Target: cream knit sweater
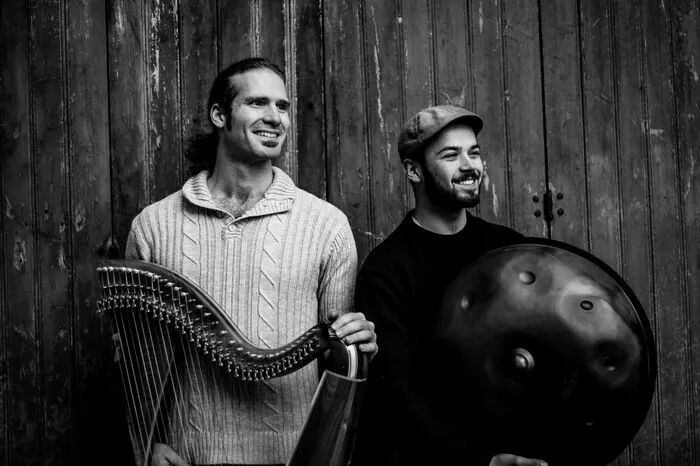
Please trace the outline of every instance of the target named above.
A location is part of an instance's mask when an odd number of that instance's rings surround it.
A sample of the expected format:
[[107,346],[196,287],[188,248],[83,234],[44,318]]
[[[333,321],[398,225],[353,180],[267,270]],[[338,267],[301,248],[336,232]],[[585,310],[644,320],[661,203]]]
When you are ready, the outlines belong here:
[[[237,219],[215,206],[206,183],[208,174],[205,170],[187,181],[182,190],[145,208],[133,221],[127,244],[126,257],[154,262],[185,275],[203,288],[232,318],[242,332],[259,347],[277,347],[289,342],[328,316],[330,312],[345,313],[351,310],[357,264],[356,246],[346,216],[334,206],[296,187],[288,175],[274,167],[274,179],[264,196],[253,208]],[[170,444],[186,460],[193,463],[285,463],[290,456],[311,403],[318,381],[317,364],[312,364],[284,378],[258,383],[237,383],[235,387],[213,388],[216,384],[210,380],[203,384],[191,382],[202,378],[184,377],[180,414],[172,416]],[[201,394],[213,390],[222,397],[224,407],[212,408]],[[212,421],[214,417],[221,422],[216,427]]]

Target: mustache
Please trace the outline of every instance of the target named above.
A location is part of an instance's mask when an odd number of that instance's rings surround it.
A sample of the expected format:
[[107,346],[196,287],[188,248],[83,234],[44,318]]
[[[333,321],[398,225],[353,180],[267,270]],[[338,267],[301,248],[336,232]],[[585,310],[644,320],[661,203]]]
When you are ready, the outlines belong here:
[[470,169],[465,172],[460,176],[453,181],[457,183],[465,181],[469,179],[478,179],[481,177],[481,173],[479,170],[475,169]]

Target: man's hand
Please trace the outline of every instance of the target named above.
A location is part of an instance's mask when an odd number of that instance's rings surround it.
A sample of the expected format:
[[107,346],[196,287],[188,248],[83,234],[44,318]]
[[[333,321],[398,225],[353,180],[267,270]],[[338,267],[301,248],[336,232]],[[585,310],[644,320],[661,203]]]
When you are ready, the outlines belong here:
[[541,460],[535,459],[526,458],[510,454],[500,454],[493,457],[489,465],[490,466],[547,466],[546,462]]
[[188,466],[188,463],[179,456],[167,445],[159,443],[155,443],[153,449],[150,466]]
[[339,338],[341,338],[346,345],[357,344],[360,351],[367,354],[369,361],[378,353],[377,337],[374,331],[374,323],[367,321],[363,313],[347,313],[337,318],[331,325]]

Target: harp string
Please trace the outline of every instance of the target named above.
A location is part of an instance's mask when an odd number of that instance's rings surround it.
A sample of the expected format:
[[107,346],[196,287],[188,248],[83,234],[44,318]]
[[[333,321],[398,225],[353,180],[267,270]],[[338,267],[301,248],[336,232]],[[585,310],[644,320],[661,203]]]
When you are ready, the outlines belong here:
[[[142,397],[139,391],[139,385],[136,383],[137,379],[135,372],[134,359],[130,342],[130,336],[127,330],[122,314],[118,312],[110,312],[110,320],[118,336],[121,356],[119,365],[125,392],[134,412],[138,412],[143,411],[141,404]],[[145,429],[138,425],[141,420],[130,417],[131,421],[130,431],[130,435],[137,438],[140,449],[135,455],[142,456],[147,454],[147,439],[144,437]],[[107,290],[111,299],[112,306],[116,307],[115,302],[121,299],[117,274],[117,270],[108,270],[106,274],[108,287]]]
[[[117,318],[122,321],[122,325],[128,338],[134,337],[137,343],[128,345],[136,354],[130,365],[135,372],[137,391],[140,387],[144,392],[138,395],[138,399],[143,401],[140,407],[143,414],[145,429],[141,428],[146,446],[142,460],[145,463],[150,454],[152,447],[153,427],[157,414],[157,403],[153,392],[155,388],[151,387],[149,374],[154,373],[153,363],[144,353],[144,345],[149,344],[145,337],[144,324],[144,316],[135,307],[131,306],[126,309],[118,313]],[[124,280],[127,281],[129,275],[126,271],[122,273],[125,275]],[[128,332],[127,324],[133,328]]]
[[[169,444],[168,431],[168,425],[171,413],[169,409],[173,398],[168,396],[168,390],[172,390],[173,383],[172,372],[176,365],[175,360],[176,352],[171,340],[171,332],[168,327],[171,317],[171,311],[162,300],[161,279],[153,278],[158,287],[153,294],[158,317],[155,323],[155,329],[148,323],[148,316],[143,316],[140,322],[145,328],[143,336],[149,342],[139,347],[145,350],[150,347],[160,348],[164,357],[149,358],[149,362],[153,360],[151,373],[155,372],[155,381],[158,388],[155,403],[154,423],[155,429],[151,439],[151,445],[155,442]],[[156,318],[153,314],[150,318]]]
[[[192,322],[189,313],[189,293],[180,291],[180,288],[176,288],[178,302],[176,308],[180,315],[181,326],[178,335],[180,347],[183,353],[183,373],[181,374],[177,364],[174,365],[175,369],[175,379],[173,401],[173,418],[171,422],[172,429],[171,436],[171,441],[173,445],[177,445],[179,450],[188,453],[187,459],[190,460],[186,442],[183,436],[186,430],[184,421],[186,417],[186,411],[187,407],[182,383],[180,383],[185,375],[191,373],[190,361],[191,355],[189,351],[191,338],[187,336],[188,329]],[[175,434],[179,431],[179,436]]]
[[[199,289],[176,274],[160,273],[135,265],[135,267],[107,267],[107,286],[102,289],[107,296],[110,318],[123,343],[121,347],[123,357],[120,371],[132,421],[132,441],[143,463],[148,461],[154,442],[165,443],[187,462],[217,461],[224,457],[238,456],[244,463],[249,460],[243,447],[244,430],[239,413],[248,413],[251,400],[267,404],[268,391],[258,380],[286,370],[315,348],[319,340],[307,340],[301,350],[291,351],[289,344],[280,354],[263,341],[253,343],[238,331],[233,321],[237,315],[227,315],[212,302],[197,294]],[[230,375],[223,366],[230,362],[236,377]],[[279,422],[284,414],[269,412]],[[227,335],[225,331],[231,331],[231,344]]]
[[155,442],[159,441],[162,437],[164,426],[162,407],[167,380],[166,367],[161,367],[161,360],[167,359],[169,352],[166,347],[168,341],[162,333],[160,339],[153,339],[152,327],[151,323],[155,324],[157,329],[162,330],[162,325],[159,321],[162,317],[161,311],[156,302],[146,300],[146,312],[138,311],[132,307],[134,315],[130,316],[134,324],[138,343],[134,349],[138,354],[142,369],[140,373],[144,380],[138,385],[143,387],[143,396],[146,400],[145,406],[146,412],[142,412],[147,423],[144,434],[147,442],[147,450],[142,461],[147,462]]

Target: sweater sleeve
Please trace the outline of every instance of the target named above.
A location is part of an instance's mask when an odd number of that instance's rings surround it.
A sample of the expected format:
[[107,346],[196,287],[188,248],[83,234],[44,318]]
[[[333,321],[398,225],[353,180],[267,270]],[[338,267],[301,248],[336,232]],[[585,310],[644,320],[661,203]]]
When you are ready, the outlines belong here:
[[133,219],[128,236],[125,252],[125,259],[134,259],[152,262],[153,261],[152,256],[153,244],[152,235],[146,235],[144,231],[145,221],[143,212]]
[[353,299],[357,269],[357,253],[355,241],[347,219],[343,216],[338,229],[331,243],[322,267],[318,288],[319,320],[328,322],[340,315],[351,312],[353,307]]

